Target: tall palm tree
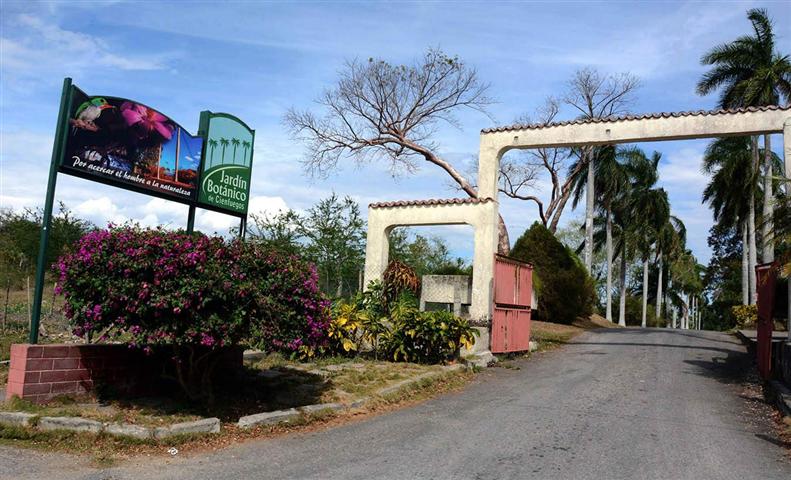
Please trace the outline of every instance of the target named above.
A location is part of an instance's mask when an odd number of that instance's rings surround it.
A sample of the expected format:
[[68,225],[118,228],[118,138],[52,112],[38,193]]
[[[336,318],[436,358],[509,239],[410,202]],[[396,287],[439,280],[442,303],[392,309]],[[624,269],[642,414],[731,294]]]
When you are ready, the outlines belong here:
[[658,180],[658,165],[662,155],[655,151],[650,159],[639,149],[635,148],[630,152],[626,166],[632,179],[632,186],[628,202],[628,209],[633,219],[631,227],[635,233],[636,247],[641,256],[643,264],[642,315],[641,327],[646,327],[647,321],[648,269],[652,249],[656,243],[661,229],[669,221],[670,210],[667,192],[662,188],[655,188]]
[[[628,150],[620,146],[609,145],[596,148],[593,152],[594,177],[595,207],[604,217],[607,270],[606,287],[606,320],[612,321],[613,260],[614,251],[613,240],[613,211],[614,205],[629,186],[629,181],[627,173],[620,161]],[[574,180],[573,201],[573,208],[577,206],[582,199],[584,193],[587,193],[587,186],[590,179],[579,176]],[[595,238],[593,246],[600,247],[599,243]]]
[[703,289],[701,277],[704,267],[698,264],[696,259],[690,250],[687,249],[679,255],[672,265],[670,271],[674,288],[672,295],[675,303],[680,306],[682,311],[681,322],[681,328],[688,329],[690,324],[689,319],[691,300],[697,296],[699,296]]
[[[748,137],[729,137],[713,141],[706,149],[702,170],[712,177],[704,191],[703,200],[712,207],[715,221],[726,228],[734,228],[742,232],[742,290],[743,304],[754,303],[756,288],[754,275],[750,275],[749,242],[750,199],[764,200],[768,196],[773,196],[771,186],[768,191],[762,190],[758,172],[752,159],[752,140]],[[763,149],[758,149],[759,157],[768,158],[771,170],[782,170],[782,160],[773,152],[766,153]],[[763,228],[770,220],[762,217],[760,222]],[[782,216],[776,216],[776,221],[782,221]]]
[[[751,9],[746,13],[753,30],[752,35],[744,35],[731,42],[716,46],[703,56],[701,63],[714,67],[703,75],[697,86],[698,93],[704,95],[721,88],[719,104],[721,108],[773,105],[791,100],[791,60],[788,55],[782,55],[775,50],[773,27],[765,9]],[[772,261],[774,254],[772,235],[772,169],[770,135],[764,134],[764,188],[762,242],[762,258],[764,262]],[[748,234],[750,246],[749,269],[751,273],[757,261],[754,212],[748,212]],[[755,171],[759,171],[758,137],[752,137],[752,156]],[[755,201],[753,197],[749,208],[754,211]]]
[[663,298],[663,280],[666,256],[671,261],[679,253],[685,249],[686,241],[686,228],[683,222],[677,217],[670,215],[667,222],[659,229],[656,246],[658,269],[658,275],[655,314],[657,319],[661,318]]
[[751,246],[749,234],[749,219],[751,211],[750,206],[753,202],[758,188],[757,174],[752,159],[752,143],[750,137],[728,137],[715,140],[705,150],[702,170],[712,176],[703,193],[703,201],[712,207],[714,220],[724,226],[736,228],[742,232],[742,301],[745,305],[754,303],[756,288],[754,275],[750,274],[750,254]]

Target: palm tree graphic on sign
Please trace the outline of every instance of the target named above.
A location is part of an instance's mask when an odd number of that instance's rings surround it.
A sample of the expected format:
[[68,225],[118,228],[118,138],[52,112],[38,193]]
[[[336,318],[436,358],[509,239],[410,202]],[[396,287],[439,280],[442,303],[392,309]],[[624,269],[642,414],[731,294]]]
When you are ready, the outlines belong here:
[[248,158],[247,154],[248,150],[251,146],[251,142],[247,141],[242,141],[242,145],[244,149],[244,156],[243,163],[244,165],[248,165],[247,160],[248,162]]
[[226,138],[220,138],[220,140],[219,141],[222,147],[222,154],[221,163],[225,164],[224,163],[226,148],[230,143],[228,139]]
[[216,148],[218,144],[218,141],[214,139],[210,139],[208,142],[211,148],[209,164],[210,169],[213,164],[214,154]]
[[238,138],[234,138],[230,141],[233,145],[233,155],[232,164],[235,164],[237,149],[241,142]]

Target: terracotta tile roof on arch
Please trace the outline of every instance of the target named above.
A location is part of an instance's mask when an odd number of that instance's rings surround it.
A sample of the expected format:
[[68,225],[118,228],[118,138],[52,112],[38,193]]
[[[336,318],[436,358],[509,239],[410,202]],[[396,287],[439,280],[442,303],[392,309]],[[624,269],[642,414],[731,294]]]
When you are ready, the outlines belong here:
[[444,205],[467,204],[473,204],[486,203],[494,200],[490,197],[484,198],[465,198],[443,199],[408,200],[371,203],[368,207],[373,208],[386,208],[410,206],[435,206]]
[[519,130],[531,130],[570,125],[593,123],[608,123],[622,121],[631,121],[636,120],[694,116],[705,116],[727,114],[752,112],[761,111],[791,110],[791,105],[783,107],[781,106],[772,105],[770,106],[737,108],[733,109],[727,109],[672,112],[651,113],[647,114],[618,116],[602,118],[588,119],[580,119],[565,121],[555,122],[548,124],[518,124],[506,126],[487,128],[481,130],[482,133],[492,133]]

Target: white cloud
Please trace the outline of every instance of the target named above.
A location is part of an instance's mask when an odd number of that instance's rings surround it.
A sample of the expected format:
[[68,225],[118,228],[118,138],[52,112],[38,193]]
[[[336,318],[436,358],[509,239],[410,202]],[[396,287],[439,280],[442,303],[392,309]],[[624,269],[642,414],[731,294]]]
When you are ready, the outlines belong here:
[[682,191],[693,191],[697,194],[701,194],[708,180],[707,174],[702,173],[701,169],[703,158],[703,150],[691,147],[684,147],[665,156],[659,167],[660,179],[660,183],[670,189]]
[[223,234],[227,233],[229,229],[239,224],[239,221],[236,217],[212,211],[200,210],[196,213],[195,228],[198,230],[208,234]]
[[122,210],[108,197],[105,196],[97,198],[89,199],[82,202],[73,207],[73,212],[79,217],[89,219],[101,225],[109,223],[114,223],[118,224],[126,222],[130,219],[120,211]]
[[125,70],[158,70],[167,68],[166,61],[172,54],[136,55],[127,55],[120,52],[106,41],[88,34],[64,29],[53,23],[49,23],[39,17],[27,14],[21,14],[16,17],[14,37],[4,36],[0,39],[0,48],[3,58],[2,72],[25,76],[57,70],[57,72],[90,69],[95,73],[97,69],[106,68]]
[[248,211],[250,215],[269,216],[288,210],[288,206],[283,198],[278,196],[274,197],[266,196],[251,196],[248,206]]

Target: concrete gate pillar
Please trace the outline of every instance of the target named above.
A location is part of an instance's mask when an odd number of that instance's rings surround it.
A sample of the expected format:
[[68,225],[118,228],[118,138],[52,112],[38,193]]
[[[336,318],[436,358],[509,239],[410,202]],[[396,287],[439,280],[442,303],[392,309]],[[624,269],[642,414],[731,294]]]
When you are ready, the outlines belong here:
[[488,326],[491,318],[494,265],[494,256],[497,250],[498,228],[498,204],[493,198],[468,198],[462,199],[406,201],[376,203],[369,206],[364,282],[366,287],[371,280],[380,280],[388,264],[389,248],[388,234],[397,226],[440,225],[454,225],[467,224],[474,228],[473,274],[470,311],[470,317],[473,324],[480,327],[481,335],[472,352],[488,351],[489,347],[489,335]]
[[380,217],[374,216],[369,213],[366,246],[363,289],[366,290],[369,283],[374,280],[380,280],[388,264],[389,258],[389,235],[394,227],[382,221]]

